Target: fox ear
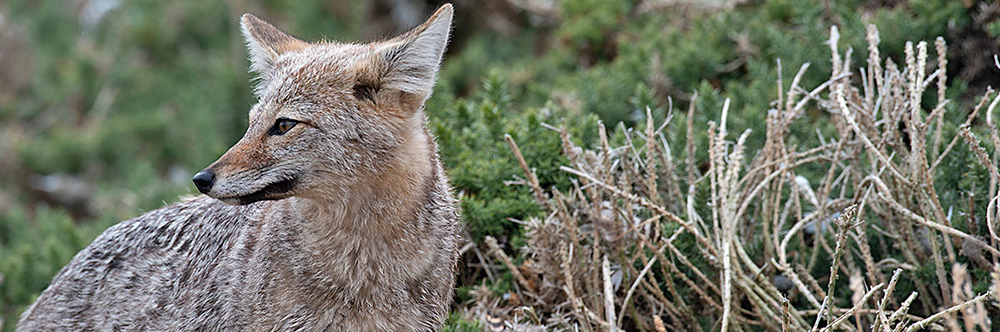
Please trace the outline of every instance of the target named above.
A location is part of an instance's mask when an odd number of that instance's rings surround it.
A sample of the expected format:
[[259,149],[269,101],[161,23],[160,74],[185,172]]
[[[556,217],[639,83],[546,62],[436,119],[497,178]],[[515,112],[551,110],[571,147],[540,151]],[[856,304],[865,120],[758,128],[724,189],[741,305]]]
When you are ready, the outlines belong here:
[[247,13],[241,17],[241,28],[248,50],[251,65],[250,70],[259,74],[262,81],[266,82],[269,78],[271,71],[279,56],[285,53],[302,49],[309,44],[281,31],[264,21],[251,14]]
[[451,4],[445,4],[436,11],[426,22],[396,38],[388,41],[376,48],[374,55],[375,68],[378,68],[376,82],[360,82],[360,84],[373,84],[375,88],[398,90],[418,98],[421,103],[428,98],[435,83],[436,75],[440,65],[450,34],[453,11]]

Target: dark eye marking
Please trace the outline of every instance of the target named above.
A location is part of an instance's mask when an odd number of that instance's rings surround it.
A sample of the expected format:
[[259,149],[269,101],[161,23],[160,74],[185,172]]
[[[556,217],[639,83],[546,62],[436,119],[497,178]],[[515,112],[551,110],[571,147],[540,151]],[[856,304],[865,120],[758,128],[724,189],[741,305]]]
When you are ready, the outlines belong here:
[[279,118],[272,127],[268,130],[267,135],[272,136],[279,135],[283,135],[294,127],[301,122],[285,118]]
[[358,82],[353,88],[353,93],[356,98],[360,100],[367,100],[373,102],[375,101],[374,98],[379,89],[377,86]]

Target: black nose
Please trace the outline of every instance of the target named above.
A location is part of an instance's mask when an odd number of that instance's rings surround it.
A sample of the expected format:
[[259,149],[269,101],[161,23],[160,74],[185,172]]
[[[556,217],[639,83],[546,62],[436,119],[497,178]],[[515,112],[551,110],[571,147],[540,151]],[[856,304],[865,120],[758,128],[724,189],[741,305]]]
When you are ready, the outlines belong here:
[[214,183],[215,175],[212,171],[208,170],[204,170],[194,174],[193,181],[197,188],[201,193],[206,194],[210,191]]

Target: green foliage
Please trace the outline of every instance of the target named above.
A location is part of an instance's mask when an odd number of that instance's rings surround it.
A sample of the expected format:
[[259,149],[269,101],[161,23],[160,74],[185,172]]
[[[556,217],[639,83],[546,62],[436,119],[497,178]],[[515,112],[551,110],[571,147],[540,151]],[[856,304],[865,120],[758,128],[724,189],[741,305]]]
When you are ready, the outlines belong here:
[[566,174],[557,169],[566,162],[560,152],[562,148],[558,133],[543,127],[542,123],[558,125],[562,122],[573,137],[588,143],[595,139],[596,116],[578,116],[564,117],[549,108],[526,110],[520,113],[512,112],[511,97],[507,90],[507,84],[495,74],[484,80],[484,90],[472,100],[458,99],[449,106],[430,111],[430,125],[437,139],[442,160],[460,200],[461,211],[468,231],[474,240],[481,241],[487,234],[506,240],[521,233],[519,225],[509,220],[510,218],[522,220],[540,213],[539,207],[525,186],[509,186],[504,183],[517,177],[524,177],[524,173],[504,139],[509,134],[517,142],[528,164],[535,169],[542,187],[564,187],[569,184]]
[[610,55],[605,52],[601,52],[604,45],[611,42],[614,34],[620,27],[626,13],[629,9],[630,1],[577,0],[561,1],[562,16],[564,23],[557,29],[560,36],[566,40],[570,47],[584,57],[594,57],[589,61],[604,60]]
[[483,330],[479,323],[475,321],[471,321],[463,319],[459,314],[455,313],[451,313],[446,320],[445,324],[440,331],[443,332],[478,332]]
[[3,305],[3,314],[0,318],[12,325],[17,321],[18,314],[32,302],[38,294],[47,287],[51,279],[75,254],[92,240],[100,230],[93,227],[78,227],[64,211],[41,206],[30,213],[19,207],[0,212],[0,246],[4,253],[0,257],[0,277],[3,281],[0,285],[0,301]]

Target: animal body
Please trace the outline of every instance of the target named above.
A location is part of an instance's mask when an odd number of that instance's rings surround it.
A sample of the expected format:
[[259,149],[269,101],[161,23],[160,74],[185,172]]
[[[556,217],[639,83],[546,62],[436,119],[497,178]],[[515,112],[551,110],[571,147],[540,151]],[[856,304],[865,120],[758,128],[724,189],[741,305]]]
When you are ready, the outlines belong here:
[[205,195],[150,212],[109,228],[61,270],[37,301],[21,316],[18,331],[117,331],[121,330],[202,331],[423,331],[436,330],[443,322],[451,300],[456,259],[459,223],[447,178],[439,162],[436,146],[425,125],[424,103],[430,95],[450,33],[452,6],[444,5],[425,23],[394,39],[370,43],[304,42],[247,13],[240,22],[249,50],[252,70],[260,76],[255,92],[259,102],[249,110],[249,127],[244,137],[214,163],[194,176],[195,185]]

